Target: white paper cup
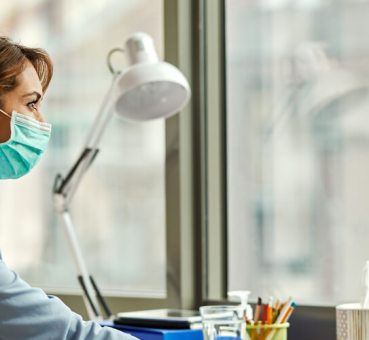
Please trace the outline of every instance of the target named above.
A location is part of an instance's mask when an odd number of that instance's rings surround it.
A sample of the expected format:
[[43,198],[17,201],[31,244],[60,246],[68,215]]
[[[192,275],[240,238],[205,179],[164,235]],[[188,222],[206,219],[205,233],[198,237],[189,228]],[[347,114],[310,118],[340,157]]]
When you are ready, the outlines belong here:
[[369,309],[362,309],[361,304],[357,303],[353,303],[351,304],[343,304],[336,307],[336,326],[337,340],[369,340]]

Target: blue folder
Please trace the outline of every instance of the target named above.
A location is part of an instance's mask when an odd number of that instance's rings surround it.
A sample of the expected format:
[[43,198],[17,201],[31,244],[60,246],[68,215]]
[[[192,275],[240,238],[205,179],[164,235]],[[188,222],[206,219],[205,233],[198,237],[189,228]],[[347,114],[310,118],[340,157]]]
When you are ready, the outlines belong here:
[[105,321],[99,324],[103,326],[112,327],[122,331],[136,337],[141,340],[203,340],[202,329],[175,329],[177,330],[169,329],[148,328],[123,325],[118,325],[109,321]]

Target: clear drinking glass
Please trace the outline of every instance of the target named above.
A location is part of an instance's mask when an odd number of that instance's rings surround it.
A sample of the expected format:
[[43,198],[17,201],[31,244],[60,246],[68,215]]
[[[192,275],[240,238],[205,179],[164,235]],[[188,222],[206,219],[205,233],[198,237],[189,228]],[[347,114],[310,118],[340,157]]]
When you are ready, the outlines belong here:
[[246,328],[245,321],[243,317],[244,311],[243,307],[239,306],[225,305],[214,305],[212,306],[204,306],[200,307],[200,312],[202,320],[204,340],[246,340]]

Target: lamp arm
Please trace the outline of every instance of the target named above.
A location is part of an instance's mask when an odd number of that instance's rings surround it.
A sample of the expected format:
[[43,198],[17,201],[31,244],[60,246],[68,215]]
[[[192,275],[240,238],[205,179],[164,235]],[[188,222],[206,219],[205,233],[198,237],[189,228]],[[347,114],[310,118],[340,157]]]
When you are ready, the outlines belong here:
[[95,149],[97,145],[98,145],[100,141],[107,124],[108,124],[113,114],[113,111],[110,104],[112,97],[114,93],[120,72],[113,73],[112,81],[100,107],[100,109],[97,115],[93,124],[93,129],[91,129],[89,133],[85,143],[85,147],[88,148]]
[[118,78],[119,73],[114,73],[111,84],[106,94],[86,140],[84,149],[64,179],[60,173],[56,176],[53,189],[54,199],[54,206],[57,211],[62,217],[65,231],[76,266],[78,273],[78,280],[82,288],[84,302],[90,319],[100,320],[102,315],[98,301],[104,309],[105,314],[109,317],[112,315],[106,302],[100,292],[96,283],[92,277],[88,272],[82,253],[69,211],[71,201],[84,175],[96,157],[98,152],[98,147],[104,131],[113,114],[113,110],[109,104]]
[[83,150],[81,154],[64,179],[59,173],[57,176],[54,185],[54,194],[57,193],[63,195],[65,199],[64,200],[66,205],[69,206],[76,190],[78,189],[79,184],[87,170],[94,160],[98,152],[98,146],[101,140],[103,133],[113,114],[113,110],[109,104],[118,78],[119,72],[113,74],[112,82],[106,94],[89,132]]
[[77,277],[82,289],[83,294],[82,294],[84,303],[89,317],[92,320],[96,320],[100,321],[102,318],[102,314],[97,299],[97,295],[94,290],[88,272],[87,268],[78,240],[72,220],[70,214],[68,210],[61,212],[60,213],[63,220],[64,229],[74,259],[78,274]]

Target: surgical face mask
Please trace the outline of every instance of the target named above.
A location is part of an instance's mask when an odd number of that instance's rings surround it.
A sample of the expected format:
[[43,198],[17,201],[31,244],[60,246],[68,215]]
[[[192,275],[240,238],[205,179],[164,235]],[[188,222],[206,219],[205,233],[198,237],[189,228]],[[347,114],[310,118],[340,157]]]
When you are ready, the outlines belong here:
[[13,111],[11,116],[2,110],[0,108],[0,112],[11,118],[11,135],[9,140],[3,143],[0,143],[0,179],[16,179],[28,173],[37,163],[43,154],[47,146],[51,132],[51,124],[40,122],[33,118]]

